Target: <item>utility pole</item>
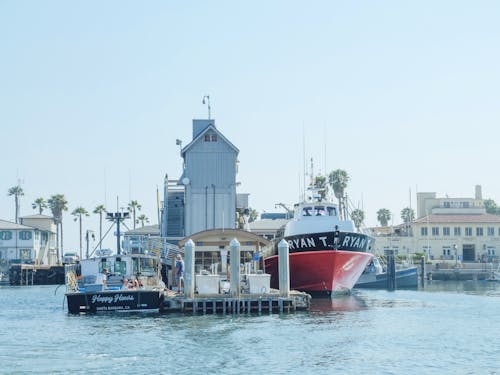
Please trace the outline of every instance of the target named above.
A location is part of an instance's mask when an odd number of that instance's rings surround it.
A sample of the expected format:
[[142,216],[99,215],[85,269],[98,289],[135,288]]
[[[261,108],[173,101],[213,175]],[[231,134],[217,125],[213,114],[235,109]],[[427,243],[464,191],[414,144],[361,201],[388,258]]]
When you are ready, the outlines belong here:
[[128,212],[121,212],[109,213],[108,211],[106,218],[110,221],[114,222],[116,224],[117,228],[116,234],[117,238],[117,255],[120,255],[121,253],[120,236],[121,238],[120,229],[120,222],[130,217],[130,213]]

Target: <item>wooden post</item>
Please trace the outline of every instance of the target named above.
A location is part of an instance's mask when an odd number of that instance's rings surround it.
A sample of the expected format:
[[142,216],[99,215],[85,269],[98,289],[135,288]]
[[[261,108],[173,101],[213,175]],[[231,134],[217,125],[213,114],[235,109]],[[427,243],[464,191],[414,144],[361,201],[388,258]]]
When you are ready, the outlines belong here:
[[184,293],[187,298],[194,298],[195,278],[194,271],[195,273],[195,244],[190,238],[185,245],[185,256],[184,263],[185,261],[184,280]]
[[425,270],[425,258],[423,255],[421,258],[421,284],[422,288],[424,286]]
[[395,258],[394,253],[391,249],[387,257],[387,274],[388,290],[395,290],[396,288],[396,277]]
[[230,243],[230,284],[231,296],[238,298],[240,295],[240,244],[235,237]]
[[289,266],[289,245],[283,238],[278,245],[278,254],[279,260],[278,258],[279,278],[279,289],[281,297],[289,297],[290,289]]

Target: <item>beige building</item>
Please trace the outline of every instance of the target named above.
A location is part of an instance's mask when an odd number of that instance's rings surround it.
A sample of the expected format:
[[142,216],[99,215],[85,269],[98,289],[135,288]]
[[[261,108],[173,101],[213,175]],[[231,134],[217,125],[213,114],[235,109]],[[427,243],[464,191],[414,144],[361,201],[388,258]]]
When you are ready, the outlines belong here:
[[376,241],[376,249],[381,253],[390,249],[395,250],[399,255],[419,253],[424,253],[428,259],[439,260],[458,260],[467,262],[496,260],[500,252],[500,216],[486,213],[480,186],[476,186],[475,198],[437,198],[435,193],[417,193],[417,217],[408,230],[401,226],[395,227],[399,230],[390,230],[384,234],[379,229]]

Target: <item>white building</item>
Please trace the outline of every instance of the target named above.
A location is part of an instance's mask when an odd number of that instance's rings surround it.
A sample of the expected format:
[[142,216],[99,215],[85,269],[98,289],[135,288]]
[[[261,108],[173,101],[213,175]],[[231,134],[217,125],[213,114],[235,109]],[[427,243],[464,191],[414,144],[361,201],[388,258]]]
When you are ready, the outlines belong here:
[[0,262],[2,266],[8,266],[9,262],[37,263],[42,264],[52,264],[56,263],[56,254],[55,245],[56,229],[54,221],[52,217],[44,215],[32,215],[20,217],[20,225],[9,221],[0,220]]
[[381,253],[391,248],[401,255],[417,253],[424,253],[429,259],[456,260],[461,260],[465,262],[495,260],[500,254],[500,216],[486,213],[481,193],[481,187],[476,185],[476,193],[474,198],[437,198],[435,193],[417,193],[417,218],[411,225],[411,230],[408,234],[401,230],[397,236],[395,233],[377,236],[375,248]]

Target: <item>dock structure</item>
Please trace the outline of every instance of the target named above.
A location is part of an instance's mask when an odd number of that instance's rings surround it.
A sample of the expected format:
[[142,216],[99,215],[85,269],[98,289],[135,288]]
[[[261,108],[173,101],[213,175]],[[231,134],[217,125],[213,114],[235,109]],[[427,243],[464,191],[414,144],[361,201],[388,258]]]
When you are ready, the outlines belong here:
[[13,264],[9,270],[9,279],[10,285],[53,285],[64,284],[65,280],[65,275],[64,266],[60,265],[47,265],[25,264]]
[[202,296],[191,298],[178,295],[172,296],[166,295],[160,308],[160,312],[165,313],[185,313],[194,315],[219,314],[225,315],[229,314],[274,313],[291,313],[297,311],[309,310],[310,304],[311,296],[305,293],[299,292],[291,292],[288,297],[281,297],[277,291],[274,293],[270,293],[259,295],[241,295],[237,297],[221,295]]
[[[290,290],[288,254],[288,244],[284,241],[280,242],[279,250],[280,254],[280,289],[276,290],[269,287],[269,275],[263,274],[240,274],[240,244],[236,238],[230,241],[231,258],[230,263],[230,289],[224,292],[217,286],[220,282],[217,275],[195,275],[194,268],[195,243],[190,239],[185,243],[185,288],[183,294],[176,294],[171,291],[165,292],[159,311],[164,313],[177,312],[195,315],[202,314],[239,314],[262,313],[288,313],[310,309],[311,296],[306,293]],[[220,289],[221,293],[206,292]]]

